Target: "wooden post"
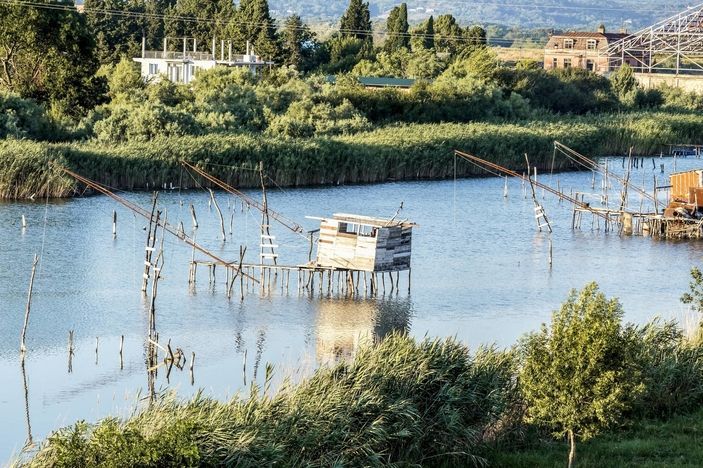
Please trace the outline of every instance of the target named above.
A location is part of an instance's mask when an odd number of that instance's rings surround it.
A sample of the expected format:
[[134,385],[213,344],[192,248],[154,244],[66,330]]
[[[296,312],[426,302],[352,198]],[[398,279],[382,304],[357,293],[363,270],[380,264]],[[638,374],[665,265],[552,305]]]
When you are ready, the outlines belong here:
[[37,264],[39,259],[36,253],[33,260],[31,273],[28,294],[27,302],[25,312],[24,322],[21,335],[20,351],[23,358],[26,351],[26,334],[28,326],[30,313],[32,293],[33,289],[33,284],[35,276]]
[[68,345],[68,372],[72,374],[72,358],[74,354],[74,347],[73,343],[74,337],[74,332],[73,330],[69,330]]
[[209,191],[211,198],[212,202],[214,205],[219,216],[220,222],[222,241],[226,243],[225,227],[223,215],[218,203],[215,197],[213,189],[209,189]]
[[96,366],[98,364],[99,346],[99,337],[96,337],[95,342],[95,362]]
[[120,370],[123,370],[123,357],[124,339],[124,335],[121,335],[120,340],[119,352],[120,360]]
[[197,229],[198,228],[198,224],[196,215],[194,207],[192,203],[190,205],[190,210],[192,221],[193,229]]
[[117,215],[116,210],[113,210],[113,214],[112,218],[113,222],[112,223],[112,231],[113,239],[116,239],[117,235],[116,225],[117,223]]
[[191,385],[194,385],[194,372],[195,352],[192,352],[191,356],[191,360],[189,369],[190,371]]
[[553,260],[553,246],[551,237],[550,235],[549,242],[549,249],[548,262],[550,269],[552,268]]
[[21,225],[22,229],[26,229],[27,225],[25,216],[23,213],[21,216]]
[[243,370],[242,368],[243,376],[243,383],[245,387],[246,385],[246,373],[247,355],[247,351],[245,348],[243,359]]

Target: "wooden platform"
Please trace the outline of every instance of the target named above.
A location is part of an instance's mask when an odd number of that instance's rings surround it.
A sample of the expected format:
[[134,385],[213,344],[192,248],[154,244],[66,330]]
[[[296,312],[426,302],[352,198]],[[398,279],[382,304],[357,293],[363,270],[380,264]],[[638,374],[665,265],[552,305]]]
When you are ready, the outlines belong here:
[[241,299],[248,292],[258,292],[262,294],[268,294],[278,289],[284,294],[288,294],[294,287],[298,292],[317,293],[330,295],[334,294],[350,296],[362,295],[374,297],[380,294],[399,293],[400,271],[407,271],[407,285],[409,294],[411,282],[411,269],[407,269],[378,272],[369,272],[361,270],[321,266],[310,263],[302,265],[284,265],[240,263],[236,260],[231,263],[193,259],[190,264],[189,284],[195,285],[197,278],[197,270],[199,266],[207,268],[209,284],[214,285],[217,280],[216,275],[218,267],[225,269],[225,283],[227,287],[227,296],[231,297],[235,282],[239,283]]

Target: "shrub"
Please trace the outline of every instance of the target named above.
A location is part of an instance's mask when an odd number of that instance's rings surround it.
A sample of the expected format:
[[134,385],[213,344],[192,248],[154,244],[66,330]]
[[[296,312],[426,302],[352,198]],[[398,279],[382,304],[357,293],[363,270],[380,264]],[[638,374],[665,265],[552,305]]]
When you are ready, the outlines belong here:
[[520,385],[528,406],[527,415],[529,421],[544,424],[553,429],[555,436],[567,435],[570,444],[569,467],[574,463],[576,438],[587,440],[606,428],[619,422],[623,413],[629,409],[637,395],[643,391],[639,373],[633,359],[632,350],[621,326],[622,308],[616,299],[607,300],[595,283],[590,283],[578,295],[574,290],[559,311],[554,312],[550,328],[543,326],[539,332],[529,334],[522,343],[524,359],[520,372]]

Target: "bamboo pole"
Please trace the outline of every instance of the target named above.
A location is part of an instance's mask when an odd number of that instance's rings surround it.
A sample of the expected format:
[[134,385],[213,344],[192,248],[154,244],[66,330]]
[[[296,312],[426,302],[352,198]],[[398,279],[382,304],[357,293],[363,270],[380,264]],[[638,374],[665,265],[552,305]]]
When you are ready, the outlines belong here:
[[23,358],[26,351],[26,335],[28,327],[30,314],[31,302],[33,289],[33,285],[36,272],[36,268],[39,260],[39,258],[36,253],[33,260],[31,273],[28,294],[27,302],[25,312],[24,322],[21,335],[20,351]]

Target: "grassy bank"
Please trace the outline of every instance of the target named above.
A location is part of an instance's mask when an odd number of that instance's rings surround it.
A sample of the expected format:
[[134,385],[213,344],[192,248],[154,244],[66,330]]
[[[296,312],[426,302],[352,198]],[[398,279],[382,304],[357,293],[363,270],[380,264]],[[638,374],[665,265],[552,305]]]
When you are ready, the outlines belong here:
[[[232,185],[243,187],[258,185],[258,175],[250,169],[263,160],[267,173],[281,186],[295,186],[376,182],[395,180],[449,177],[453,175],[452,150],[461,149],[514,169],[524,169],[524,154],[529,153],[532,162],[543,170],[551,167],[554,139],[592,156],[623,154],[633,145],[636,154],[657,154],[666,143],[698,142],[703,130],[703,116],[692,114],[638,113],[634,114],[600,115],[508,123],[463,123],[394,125],[355,135],[296,139],[274,138],[250,133],[176,137],[116,145],[92,143],[43,143],[20,140],[6,140],[0,143],[0,198],[24,198],[33,195],[70,196],[76,187],[72,180],[51,173],[49,161],[56,161],[87,177],[120,189],[139,190],[167,185],[194,187],[195,183],[181,168],[178,161],[185,159],[200,165]],[[457,168],[459,176],[482,176],[486,172],[462,162]],[[571,168],[567,161],[556,159],[555,169],[562,170]]]
[[[632,427],[617,433],[609,433],[584,443],[579,448],[579,466],[611,468],[632,467],[699,467],[703,456],[703,409],[690,414],[677,416],[667,421],[653,420],[636,422]],[[557,442],[542,438],[531,441],[526,447],[498,450],[494,449],[489,456],[492,466],[509,468],[564,467],[564,454],[568,449],[567,441]]]

